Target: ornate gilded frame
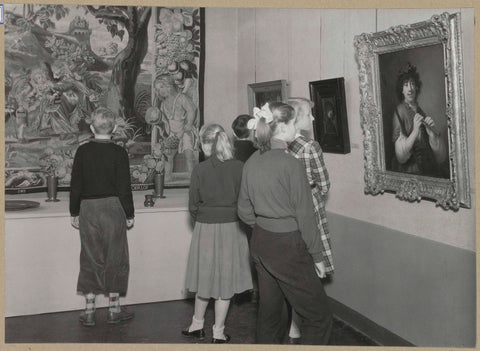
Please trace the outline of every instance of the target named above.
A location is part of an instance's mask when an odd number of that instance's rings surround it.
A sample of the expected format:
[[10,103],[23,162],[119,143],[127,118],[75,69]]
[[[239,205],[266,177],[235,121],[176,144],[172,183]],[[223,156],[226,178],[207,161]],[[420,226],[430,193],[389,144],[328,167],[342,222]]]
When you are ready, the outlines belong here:
[[[436,205],[446,209],[457,210],[460,206],[470,208],[471,204],[466,127],[466,118],[464,94],[462,48],[461,37],[460,13],[433,15],[430,20],[408,25],[393,26],[387,30],[374,33],[364,33],[355,37],[354,41],[355,53],[359,71],[360,105],[360,115],[364,138],[364,165],[365,193],[375,195],[386,192],[394,192],[399,199],[410,201],[419,201],[423,198],[437,201]],[[379,55],[414,48],[428,46],[442,43],[444,55],[444,63],[447,130],[449,158],[450,179],[445,179],[390,171],[386,170],[381,100]]]

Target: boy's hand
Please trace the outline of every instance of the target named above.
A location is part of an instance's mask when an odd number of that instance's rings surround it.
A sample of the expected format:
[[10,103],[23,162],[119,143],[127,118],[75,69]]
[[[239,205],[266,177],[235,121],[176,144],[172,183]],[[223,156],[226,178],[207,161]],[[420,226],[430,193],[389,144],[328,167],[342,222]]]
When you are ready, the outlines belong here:
[[72,216],[71,219],[71,224],[74,228],[79,229],[79,216]]
[[134,218],[130,219],[127,219],[126,221],[127,229],[131,229],[133,227],[134,223]]

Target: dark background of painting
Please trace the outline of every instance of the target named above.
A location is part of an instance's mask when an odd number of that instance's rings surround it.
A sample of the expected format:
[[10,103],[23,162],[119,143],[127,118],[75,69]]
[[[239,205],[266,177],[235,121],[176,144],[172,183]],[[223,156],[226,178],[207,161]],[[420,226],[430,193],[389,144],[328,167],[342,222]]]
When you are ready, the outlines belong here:
[[279,91],[274,91],[256,92],[255,95],[255,107],[261,108],[265,103],[270,102],[282,102],[282,94],[281,90],[277,90]]
[[447,132],[446,103],[446,84],[444,72],[444,53],[442,43],[433,45],[393,52],[379,55],[380,87],[384,138],[386,170],[392,170],[392,160],[394,156],[394,145],[392,139],[392,128],[393,114],[396,107],[400,102],[396,94],[396,82],[399,71],[408,61],[417,68],[422,84],[420,93],[417,98],[419,105],[424,112],[433,119],[444,140],[446,146],[448,145]]

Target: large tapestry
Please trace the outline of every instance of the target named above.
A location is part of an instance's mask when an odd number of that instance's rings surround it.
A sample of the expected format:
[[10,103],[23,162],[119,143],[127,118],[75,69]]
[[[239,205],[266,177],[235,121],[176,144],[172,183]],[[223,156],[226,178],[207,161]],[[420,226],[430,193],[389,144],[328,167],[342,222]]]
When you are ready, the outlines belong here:
[[60,188],[68,188],[74,155],[78,146],[91,140],[90,120],[91,112],[102,105],[117,113],[117,128],[113,136],[114,142],[124,147],[130,156],[132,188],[145,189],[152,185],[154,173],[165,173],[165,186],[188,186],[190,174],[199,157],[198,129],[202,123],[203,90],[203,50],[204,22],[203,8],[182,8],[117,6],[7,4],[5,8],[5,189],[10,193],[45,190],[47,174],[57,176]]

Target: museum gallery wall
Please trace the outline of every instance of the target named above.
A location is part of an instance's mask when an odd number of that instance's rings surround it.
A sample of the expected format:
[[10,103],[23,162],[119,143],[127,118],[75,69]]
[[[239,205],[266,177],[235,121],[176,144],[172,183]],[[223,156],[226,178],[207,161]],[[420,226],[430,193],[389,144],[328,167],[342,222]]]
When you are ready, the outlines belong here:
[[105,106],[117,114],[117,128],[113,136],[114,142],[125,148],[130,156],[132,189],[145,189],[152,185],[154,173],[165,173],[165,186],[188,186],[191,169],[199,158],[198,131],[203,119],[203,63],[204,10],[199,8],[175,8],[155,7],[5,4],[5,186],[7,194],[45,190],[47,175],[57,176],[60,189],[68,189],[75,150],[93,137],[90,131],[91,113],[98,107]]

